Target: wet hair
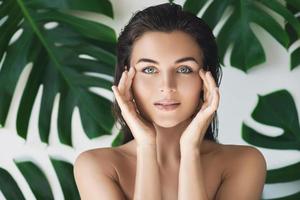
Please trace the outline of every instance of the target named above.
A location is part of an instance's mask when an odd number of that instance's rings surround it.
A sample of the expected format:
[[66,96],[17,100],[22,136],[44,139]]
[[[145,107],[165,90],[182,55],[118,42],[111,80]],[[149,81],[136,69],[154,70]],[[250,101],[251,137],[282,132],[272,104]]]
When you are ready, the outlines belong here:
[[[193,37],[198,44],[203,54],[203,67],[205,71],[210,71],[218,87],[220,84],[222,76],[222,71],[219,60],[216,41],[211,29],[202,19],[191,13],[186,11],[183,11],[181,6],[174,3],[165,3],[146,8],[146,9],[134,13],[129,22],[120,32],[117,43],[117,60],[114,78],[114,85],[118,85],[123,71],[126,65],[130,70],[130,61],[133,45],[136,40],[141,37],[144,33],[152,31],[158,31],[168,33],[175,31],[182,31]],[[115,100],[112,105],[112,113],[117,122],[119,122],[121,126],[120,132],[124,134],[122,144],[124,144],[134,139],[132,134],[121,113],[120,108]],[[217,142],[218,130],[218,119],[217,112],[216,110],[215,115],[206,132],[204,138],[210,140]],[[203,98],[203,92],[201,92],[200,98]]]

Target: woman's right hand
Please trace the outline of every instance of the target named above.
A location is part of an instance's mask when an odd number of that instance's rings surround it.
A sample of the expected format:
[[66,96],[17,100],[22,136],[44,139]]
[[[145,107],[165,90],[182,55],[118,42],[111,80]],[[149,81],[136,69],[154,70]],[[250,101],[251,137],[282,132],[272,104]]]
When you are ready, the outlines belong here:
[[132,87],[132,81],[135,74],[135,70],[132,66],[129,71],[130,72],[125,71],[123,72],[117,88],[114,84],[112,87],[112,89],[118,104],[121,110],[121,113],[137,143],[137,145],[156,145],[156,133],[153,124],[145,120],[138,112],[137,106],[133,100]]

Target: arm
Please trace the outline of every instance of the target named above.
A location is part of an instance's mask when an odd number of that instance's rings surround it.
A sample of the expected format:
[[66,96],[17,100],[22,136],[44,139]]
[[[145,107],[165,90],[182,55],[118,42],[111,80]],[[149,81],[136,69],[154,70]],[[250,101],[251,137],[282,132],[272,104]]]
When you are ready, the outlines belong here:
[[195,149],[182,149],[181,152],[181,157],[179,173],[179,180],[178,199],[181,200],[189,199],[190,200],[207,200],[208,198],[207,193],[206,195],[204,180],[202,172],[201,162],[200,155],[200,151]]
[[156,146],[154,145],[138,145],[137,148],[137,166],[135,184],[134,200],[161,200],[162,198],[161,188],[160,184],[160,180],[159,169],[157,161],[157,153]]
[[179,173],[179,189],[178,194],[179,200],[189,199],[192,200],[207,200],[208,196],[206,192],[205,187],[201,163],[200,147],[204,138],[206,131],[213,119],[215,114],[218,107],[220,97],[219,90],[211,72],[205,72],[202,67],[199,71],[200,76],[203,81],[204,98],[199,100],[200,108],[197,108],[198,112],[193,118],[191,122],[184,131],[180,139],[180,143],[181,157]]
[[266,162],[263,156],[260,151],[252,147],[247,147],[240,150],[238,155],[234,155],[235,159],[231,158],[232,161],[227,169],[224,174],[224,178],[223,182],[218,191],[216,196],[216,200],[227,200],[234,199],[253,200],[257,200],[261,199],[261,195],[263,190],[266,174]]
[[125,200],[125,196],[116,182],[114,181],[112,169],[114,169],[113,166],[109,165],[107,160],[104,156],[99,160],[105,164],[99,164],[98,160],[91,152],[87,151],[80,154],[77,158],[74,164],[74,175],[77,186],[80,194],[80,198],[83,200],[97,200],[101,199],[118,200]]

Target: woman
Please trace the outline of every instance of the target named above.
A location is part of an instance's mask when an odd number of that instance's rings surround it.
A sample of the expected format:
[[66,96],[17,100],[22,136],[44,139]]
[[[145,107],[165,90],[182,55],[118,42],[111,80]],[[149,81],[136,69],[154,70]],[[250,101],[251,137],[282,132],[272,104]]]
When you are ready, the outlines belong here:
[[117,52],[117,65],[113,90],[116,101],[113,108],[115,116],[119,121],[126,136],[123,145],[115,148],[98,148],[81,153],[75,162],[74,170],[76,182],[82,199],[100,199],[117,200],[122,199],[161,200],[201,200],[213,199],[230,200],[260,200],[266,174],[266,163],[264,158],[258,150],[250,146],[234,145],[224,145],[217,142],[217,112],[220,96],[218,88],[221,70],[219,62],[216,43],[212,31],[203,21],[196,16],[182,10],[181,6],[174,4],[166,3],[150,7],[136,13],[122,31],[118,39]]

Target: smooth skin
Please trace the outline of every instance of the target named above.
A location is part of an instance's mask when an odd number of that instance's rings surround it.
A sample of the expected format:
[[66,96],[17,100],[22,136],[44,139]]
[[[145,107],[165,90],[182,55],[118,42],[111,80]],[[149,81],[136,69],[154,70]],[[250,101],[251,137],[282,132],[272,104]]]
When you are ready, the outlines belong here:
[[[205,72],[198,63],[202,63],[201,50],[189,35],[179,31],[170,33],[154,32],[146,33],[142,38],[135,42],[133,50],[130,70],[123,72],[119,85],[112,87],[115,97],[121,109],[123,117],[131,130],[135,139],[119,148],[102,148],[86,151],[80,154],[74,163],[74,175],[82,199],[163,199],[204,199],[227,200],[231,199],[250,200],[260,199],[266,175],[266,163],[264,158],[258,150],[252,147],[237,145],[226,145],[218,144],[204,140],[204,135],[218,107],[220,99],[220,93],[210,72]],[[172,113],[161,113],[152,106],[158,96],[163,97],[170,97],[181,101],[181,105]],[[141,73],[149,63],[137,63],[140,57],[149,57],[161,62],[150,69],[157,69],[158,73]],[[183,73],[173,74],[174,65],[177,71],[183,65],[189,65],[193,72],[187,75]],[[186,55],[194,57],[197,62],[187,61],[176,64],[169,64]],[[136,172],[135,180],[130,182],[132,176],[125,178],[126,174],[133,174]],[[204,93],[204,100],[197,99],[202,89]],[[168,187],[172,182],[176,183],[173,188]],[[173,46],[175,40],[177,46]]]
[[[219,92],[214,80],[210,72],[206,72],[202,69],[199,70],[199,75],[204,82],[204,102],[200,110],[183,133],[180,139],[181,154],[186,156],[181,158],[187,161],[191,159],[195,159],[187,165],[181,165],[179,177],[181,180],[179,190],[179,199],[206,199],[208,198],[204,190],[204,184],[201,180],[201,171],[197,170],[201,167],[200,162],[200,153],[200,146],[204,136],[205,132],[209,125],[219,104]],[[145,126],[142,122],[136,111],[137,110],[136,106],[132,100],[133,96],[130,89],[133,77],[135,72],[134,68],[130,68],[128,75],[127,71],[123,72],[120,83],[118,87],[113,86],[112,89],[121,108],[122,114],[131,130],[135,130],[139,131],[138,133],[134,132],[133,133],[138,145],[142,146],[146,143],[142,140],[155,141],[155,133],[146,130],[153,130],[154,128],[148,125]],[[153,192],[158,193],[160,192],[160,185],[159,181],[151,181],[150,178],[157,177],[157,173],[154,174],[145,174],[146,177],[142,176],[142,169],[138,168],[137,175],[137,182],[136,186],[146,186],[142,188],[138,187],[136,188],[135,199],[143,199],[145,193],[153,194]],[[148,186],[142,183],[147,183],[151,182],[151,183],[155,182],[156,184]],[[157,165],[152,165],[156,172],[158,169]],[[151,199],[161,198],[161,196],[155,198],[151,196]],[[145,170],[148,172],[154,170]],[[149,188],[153,189],[154,191],[149,190]],[[157,185],[157,188],[152,187]],[[153,144],[155,147],[155,142]]]
[[133,100],[133,95],[130,89],[134,75],[135,71],[133,67],[129,69],[129,75],[126,70],[122,75],[117,89],[116,86],[112,86],[112,89],[115,95],[117,101],[121,108],[122,114],[132,133],[136,141],[137,145],[137,152],[139,155],[137,158],[138,167],[137,170],[136,180],[134,198],[135,200],[140,199],[162,199],[160,182],[159,177],[159,167],[157,163],[156,144],[156,134],[154,126],[142,119],[142,117],[138,115],[137,108]]
[[122,114],[132,133],[138,145],[156,145],[155,137],[156,137],[155,129],[153,125],[145,120],[138,114],[137,110],[138,110],[133,100],[133,95],[131,91],[131,86],[135,71],[133,67],[128,71],[130,72],[124,71],[120,80],[118,87],[112,85],[112,89],[115,95],[117,101],[120,107]]

